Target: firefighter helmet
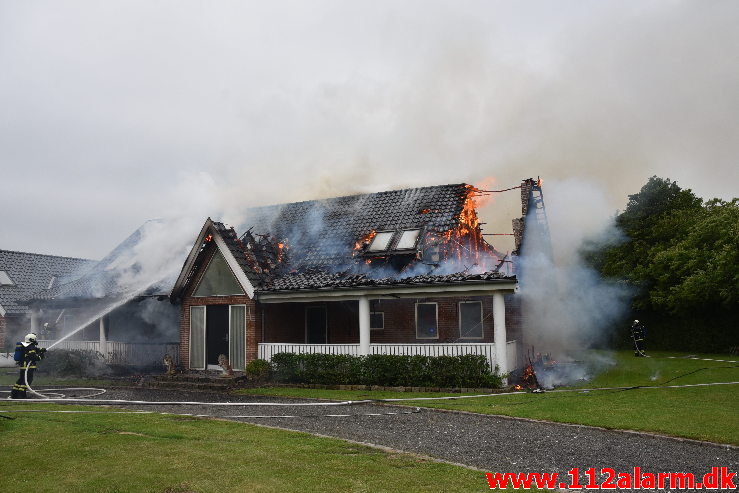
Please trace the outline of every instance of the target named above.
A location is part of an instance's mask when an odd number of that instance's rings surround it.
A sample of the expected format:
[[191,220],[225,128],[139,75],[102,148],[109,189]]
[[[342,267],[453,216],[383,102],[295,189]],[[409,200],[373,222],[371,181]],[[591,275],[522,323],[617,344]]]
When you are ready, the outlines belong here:
[[29,344],[34,343],[36,342],[37,338],[36,334],[34,333],[30,333],[25,336],[25,343]]
[[633,325],[637,325],[639,324],[639,320],[634,320],[633,323]]

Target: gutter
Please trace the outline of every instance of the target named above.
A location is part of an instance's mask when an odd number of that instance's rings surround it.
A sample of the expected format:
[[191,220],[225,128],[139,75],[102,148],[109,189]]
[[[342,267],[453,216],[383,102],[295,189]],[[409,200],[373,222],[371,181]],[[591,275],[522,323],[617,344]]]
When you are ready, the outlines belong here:
[[439,296],[473,296],[490,295],[492,291],[505,291],[513,293],[518,291],[518,281],[514,279],[501,279],[499,280],[471,280],[454,283],[422,283],[407,285],[344,287],[335,287],[300,290],[261,291],[255,292],[255,299],[263,303],[275,303],[288,300],[303,301],[335,300],[340,299],[354,299],[365,296],[383,296],[403,298],[434,295]]

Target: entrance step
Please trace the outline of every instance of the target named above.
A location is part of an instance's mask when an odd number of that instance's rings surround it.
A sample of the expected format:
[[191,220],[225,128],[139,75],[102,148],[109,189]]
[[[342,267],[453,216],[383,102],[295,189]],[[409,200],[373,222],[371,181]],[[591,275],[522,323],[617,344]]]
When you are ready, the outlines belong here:
[[160,375],[147,380],[144,384],[148,387],[153,388],[186,390],[203,391],[227,391],[242,384],[246,377],[240,375],[227,377],[222,376],[197,373],[192,374]]

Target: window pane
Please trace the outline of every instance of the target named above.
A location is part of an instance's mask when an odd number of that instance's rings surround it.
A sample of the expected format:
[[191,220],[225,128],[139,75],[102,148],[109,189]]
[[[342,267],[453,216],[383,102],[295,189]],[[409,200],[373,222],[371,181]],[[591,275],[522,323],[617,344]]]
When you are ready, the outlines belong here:
[[229,362],[234,370],[243,370],[245,362],[245,306],[241,305],[230,306],[229,350]]
[[196,290],[193,295],[197,297],[208,296],[218,296],[244,294],[243,290],[237,281],[221,252],[217,251],[207,267],[207,269]]
[[370,329],[384,329],[384,312],[370,312]]
[[395,249],[410,249],[415,247],[420,231],[421,230],[407,230],[403,232],[399,241]]
[[190,351],[189,355],[190,359],[190,368],[197,369],[205,369],[205,306],[192,306],[190,309]]
[[0,269],[0,285],[14,285],[14,283],[9,276],[6,271],[1,271]]
[[387,249],[390,241],[394,234],[394,232],[381,232],[376,234],[374,238],[367,251],[382,251]]
[[418,303],[416,306],[416,324],[417,338],[438,338],[436,303]]
[[462,302],[459,304],[460,314],[460,334],[462,338],[483,338],[482,322],[481,302]]

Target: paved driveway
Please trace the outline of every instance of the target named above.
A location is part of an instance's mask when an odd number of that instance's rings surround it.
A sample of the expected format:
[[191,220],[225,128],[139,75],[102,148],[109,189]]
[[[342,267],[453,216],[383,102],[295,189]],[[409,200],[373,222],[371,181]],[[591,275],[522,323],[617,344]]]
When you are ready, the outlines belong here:
[[316,401],[284,399],[147,389],[115,389],[97,398],[157,401],[184,401],[262,403],[266,402],[284,404],[280,406],[153,405],[128,405],[124,407],[155,411],[204,415],[260,424],[363,442],[425,455],[478,468],[487,471],[510,472],[558,472],[563,474],[575,467],[580,469],[582,477],[586,468],[612,468],[617,472],[631,472],[636,465],[644,472],[691,472],[700,478],[715,466],[726,466],[731,471],[739,470],[739,448],[649,435],[475,414],[372,404],[357,404],[345,406],[301,405],[323,402]]

